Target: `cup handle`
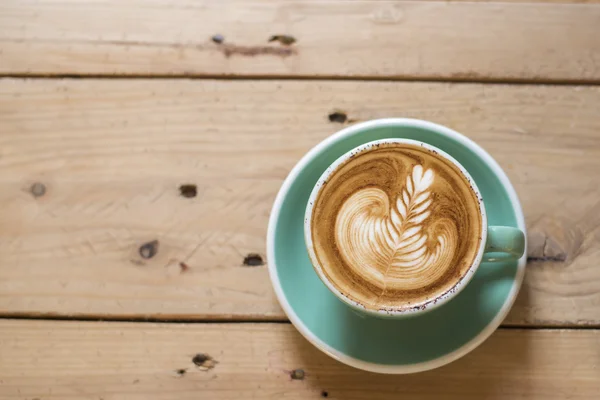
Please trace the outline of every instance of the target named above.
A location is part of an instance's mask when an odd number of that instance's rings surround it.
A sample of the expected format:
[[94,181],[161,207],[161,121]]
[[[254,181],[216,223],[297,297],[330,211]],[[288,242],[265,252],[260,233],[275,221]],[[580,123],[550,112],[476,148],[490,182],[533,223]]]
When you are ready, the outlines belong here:
[[504,261],[517,260],[523,256],[525,245],[525,237],[523,232],[517,228],[505,226],[489,226],[488,229],[486,245],[483,257],[483,261]]

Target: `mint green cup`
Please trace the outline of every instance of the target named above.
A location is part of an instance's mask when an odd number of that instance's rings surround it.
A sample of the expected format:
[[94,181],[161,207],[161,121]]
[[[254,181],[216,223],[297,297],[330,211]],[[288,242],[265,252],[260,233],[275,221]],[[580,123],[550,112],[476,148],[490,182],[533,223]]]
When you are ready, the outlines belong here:
[[[502,267],[502,261],[517,260],[523,256],[525,245],[525,235],[518,227],[488,225],[486,210],[482,196],[474,180],[466,169],[455,159],[444,151],[429,144],[418,140],[390,138],[367,142],[350,150],[334,161],[323,173],[312,190],[305,210],[304,227],[304,238],[310,259],[315,271],[321,280],[334,295],[356,311],[379,317],[392,318],[400,318],[412,316],[430,311],[443,305],[461,292],[477,271],[483,261],[487,261],[486,268],[495,268]],[[326,274],[314,249],[311,227],[314,205],[326,182],[350,159],[381,145],[393,143],[415,145],[428,152],[434,157],[443,159],[450,163],[454,164],[471,187],[477,199],[481,225],[479,229],[481,236],[465,239],[479,243],[477,252],[471,264],[455,285],[445,291],[422,302],[409,304],[392,309],[388,308],[375,309],[369,308],[353,299],[336,287],[335,283],[330,281]]]
[[526,268],[526,257],[501,259],[504,254],[489,253],[491,260],[483,259],[473,276],[460,292],[444,304],[428,312],[415,314],[409,318],[382,318],[357,311],[335,295],[322,281],[311,263],[304,236],[305,213],[311,192],[324,172],[340,157],[349,151],[368,142],[383,139],[410,139],[426,143],[442,150],[462,165],[474,181],[483,198],[488,226],[506,226],[526,233],[525,220],[518,197],[510,181],[498,163],[482,148],[467,137],[451,129],[431,122],[405,118],[389,118],[353,124],[330,136],[316,145],[298,161],[282,184],[271,210],[267,234],[267,265],[274,292],[284,312],[301,335],[318,349],[339,361],[356,368],[379,373],[394,374],[414,373],[440,367],[465,355],[481,344],[497,329],[509,312],[521,288]]

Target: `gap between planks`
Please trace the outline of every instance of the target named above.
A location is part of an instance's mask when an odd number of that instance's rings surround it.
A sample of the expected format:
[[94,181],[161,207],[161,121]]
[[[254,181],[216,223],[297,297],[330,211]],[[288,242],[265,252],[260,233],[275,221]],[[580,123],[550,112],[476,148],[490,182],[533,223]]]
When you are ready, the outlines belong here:
[[501,79],[495,78],[482,78],[456,77],[416,76],[412,77],[398,76],[352,76],[330,75],[279,75],[275,74],[257,75],[229,75],[195,74],[176,75],[168,74],[123,74],[119,75],[101,74],[54,74],[0,73],[0,81],[4,79],[45,80],[168,80],[188,80],[193,81],[210,80],[233,81],[313,81],[317,82],[322,81],[387,82],[399,82],[474,84],[505,85],[534,85],[557,86],[600,86],[600,81],[596,80],[583,79],[579,80],[573,79],[566,80],[537,78],[536,79],[506,78]]
[[[2,313],[0,316],[0,321],[6,320],[33,321],[52,321],[75,322],[96,322],[119,323],[125,322],[132,323],[175,324],[277,324],[287,325],[292,323],[284,317],[250,316],[242,318],[236,317],[232,317],[210,316],[197,318],[187,317],[169,317],[165,318],[155,317],[138,317],[123,315],[119,316],[111,315],[72,315],[72,316],[56,314],[8,313]],[[595,330],[600,329],[600,323],[584,325],[568,324],[558,326],[556,325],[540,324],[527,326],[508,323],[500,325],[496,330],[531,330],[554,331],[583,330]]]

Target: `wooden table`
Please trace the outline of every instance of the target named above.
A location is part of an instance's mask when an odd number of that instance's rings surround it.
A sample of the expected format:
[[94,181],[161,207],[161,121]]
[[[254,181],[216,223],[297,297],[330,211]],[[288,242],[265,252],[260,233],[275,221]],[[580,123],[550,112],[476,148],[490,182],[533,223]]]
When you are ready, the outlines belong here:
[[[0,399],[87,399],[381,399],[598,399],[600,388],[600,6],[597,1],[468,2],[408,1],[308,1],[96,0],[30,1],[4,0],[0,6]],[[520,196],[528,223],[530,245],[526,279],[516,305],[500,329],[476,351],[453,364],[432,371],[408,376],[384,376],[358,371],[328,358],[305,341],[287,321],[274,296],[265,266],[265,235],[270,208],[280,184],[295,162],[316,143],[350,123],[388,116],[405,116],[433,120],[465,133],[489,151],[505,169]],[[305,379],[291,379],[295,369],[303,369]]]

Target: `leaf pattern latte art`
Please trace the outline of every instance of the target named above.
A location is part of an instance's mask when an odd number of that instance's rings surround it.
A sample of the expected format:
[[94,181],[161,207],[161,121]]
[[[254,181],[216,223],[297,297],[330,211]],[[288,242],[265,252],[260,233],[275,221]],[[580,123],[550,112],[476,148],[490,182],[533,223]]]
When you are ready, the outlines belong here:
[[[361,189],[348,198],[340,209],[335,224],[335,236],[337,246],[347,265],[367,281],[377,281],[381,287],[411,290],[425,287],[440,278],[447,269],[452,261],[457,242],[457,232],[454,223],[448,218],[432,218],[432,208],[434,201],[430,188],[436,178],[432,169],[424,170],[421,165],[415,165],[407,177],[403,188],[391,202],[384,190],[373,187]],[[431,232],[435,232],[432,241],[429,236]]]

